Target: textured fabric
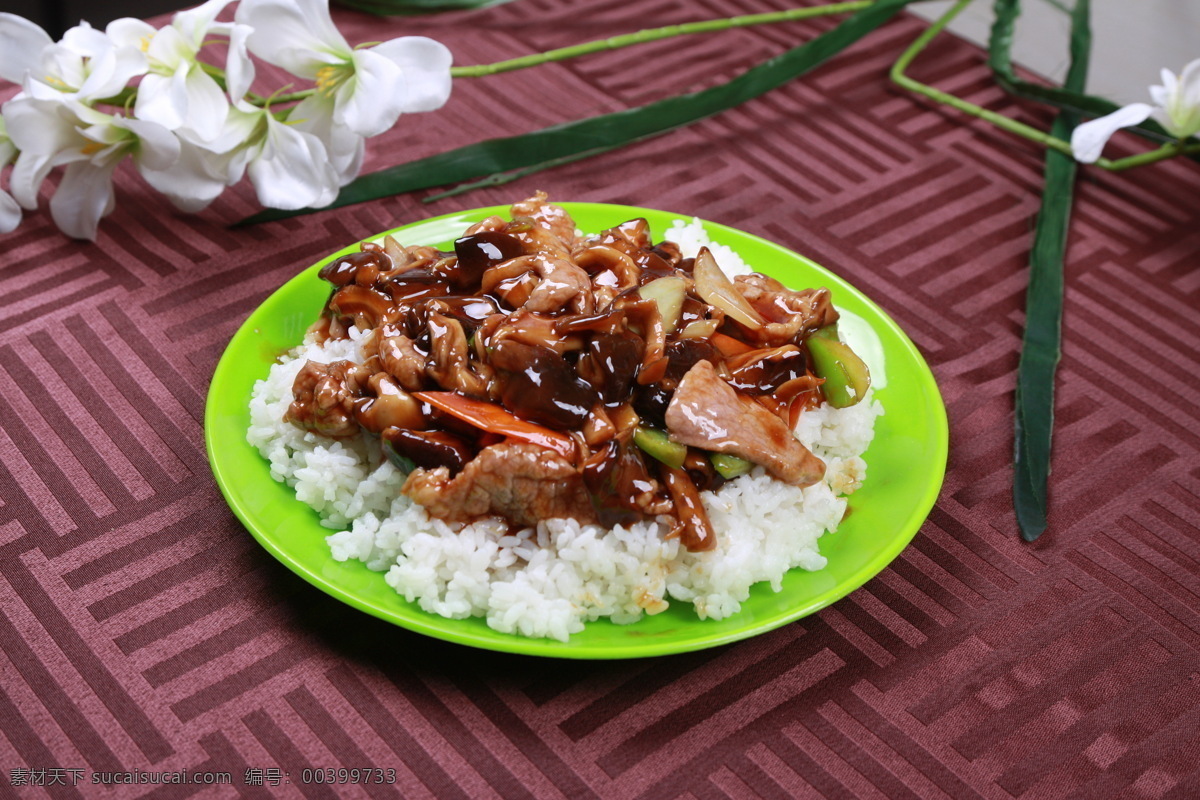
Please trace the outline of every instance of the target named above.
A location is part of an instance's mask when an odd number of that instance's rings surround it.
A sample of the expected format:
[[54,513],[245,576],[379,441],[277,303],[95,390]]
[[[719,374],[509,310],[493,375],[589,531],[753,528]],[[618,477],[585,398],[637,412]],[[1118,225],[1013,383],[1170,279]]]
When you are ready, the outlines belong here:
[[[1195,797],[1200,794],[1200,331],[1200,225],[1197,164],[1175,161],[1116,175],[1084,170],[1071,232],[1049,532],[1033,546],[1019,540],[1011,507],[1012,406],[1032,219],[1038,204],[1042,156],[1036,147],[891,88],[886,70],[924,24],[902,16],[812,74],[730,113],[617,152],[427,206],[411,195],[251,228],[228,227],[258,208],[245,185],[190,218],[172,211],[128,170],[118,172],[118,207],[92,245],[64,240],[41,210],[0,242],[0,794],[19,770],[223,770],[234,775],[231,788],[133,787],[100,796],[720,798],[813,796],[883,798]],[[509,201],[541,187],[558,199],[628,203],[700,216],[771,238],[838,271],[883,306],[915,340],[936,373],[950,414],[951,452],[943,494],[913,543],[874,581],[826,610],[753,640],[688,655],[615,663],[555,662],[476,651],[425,638],[363,615],[313,589],[259,548],[222,501],[203,454],[203,402],[215,363],[236,328],[277,286],[320,256],[375,232],[429,215]],[[824,19],[671,41],[457,84],[448,105],[369,143],[367,169],[709,85],[834,25]],[[354,12],[335,15],[352,43],[422,32],[448,43],[459,64],[481,63],[653,25],[788,6],[785,0],[627,0],[581,4],[563,0],[522,0],[488,10],[382,23]],[[1048,122],[1043,110],[1007,99],[991,81],[980,49],[942,37],[916,62],[915,77],[1039,126]],[[395,784],[334,788],[300,781],[305,767],[394,768]],[[51,788],[52,797],[98,796],[93,786]]]

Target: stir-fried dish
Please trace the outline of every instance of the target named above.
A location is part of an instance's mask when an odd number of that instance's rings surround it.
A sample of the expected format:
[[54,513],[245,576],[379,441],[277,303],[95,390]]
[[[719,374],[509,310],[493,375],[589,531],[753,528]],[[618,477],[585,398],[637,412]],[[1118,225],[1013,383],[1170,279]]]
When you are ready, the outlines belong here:
[[837,337],[837,313],[825,288],[794,291],[762,274],[726,277],[707,248],[688,259],[669,241],[654,243],[646,221],[636,218],[594,236],[579,236],[570,215],[540,194],[512,206],[510,221],[494,216],[470,227],[449,252],[426,246],[402,246],[392,236],[328,263],[319,274],[334,287],[315,331],[321,339],[348,337],[352,327],[364,332],[365,362],[307,363],[296,376],[287,421],[327,437],[344,438],[370,431],[393,463],[408,475],[401,491],[440,519],[465,522],[495,514],[520,527],[559,516],[609,526],[660,518],[689,550],[710,550],[717,542],[699,494],[760,466],[785,483],[804,487],[820,480],[826,466],[791,434],[799,413],[823,403],[846,407],[863,399],[870,381],[864,363]]

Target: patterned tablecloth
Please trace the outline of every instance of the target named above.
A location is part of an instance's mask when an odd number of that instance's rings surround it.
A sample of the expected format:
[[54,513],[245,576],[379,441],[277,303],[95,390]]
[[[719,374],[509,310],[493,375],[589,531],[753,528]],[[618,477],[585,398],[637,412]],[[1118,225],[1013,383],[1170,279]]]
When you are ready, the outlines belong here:
[[[1035,147],[893,89],[886,70],[925,23],[902,15],[814,73],[729,113],[633,147],[427,206],[411,195],[256,227],[228,226],[257,209],[245,185],[193,218],[172,212],[131,171],[118,174],[119,205],[93,245],[65,240],[40,211],[0,242],[0,766],[0,795],[72,797],[770,797],[806,796],[899,798],[1194,797],[1200,795],[1200,340],[1200,219],[1196,163],[1166,163],[1117,175],[1087,170],[1079,184],[1069,247],[1064,353],[1058,391],[1050,531],[1034,546],[1018,540],[1011,504],[1012,405],[1033,216],[1040,200],[1041,154]],[[749,641],[684,655],[616,662],[557,661],[479,651],[422,637],[355,611],[309,586],[260,548],[226,506],[209,470],[203,443],[203,405],[215,363],[238,325],[278,286],[321,255],[396,224],[455,210],[508,202],[542,187],[561,200],[619,202],[694,214],[773,239],[835,269],[873,298],[906,329],[930,363],[946,400],[952,443],[942,496],[910,547],[882,574],[831,608]],[[835,24],[825,19],[681,39],[458,84],[448,106],[370,142],[367,169],[711,85]],[[346,11],[335,16],[353,43],[419,31],[446,42],[460,64],[481,63],[659,24],[787,6],[784,0],[612,1],[523,0],[484,11],[385,22]],[[1043,111],[1009,99],[991,81],[982,51],[961,41],[940,37],[913,70],[919,79],[1042,126]],[[228,772],[230,787],[98,786],[90,782],[180,772]],[[385,768],[395,783],[366,786],[315,768]]]

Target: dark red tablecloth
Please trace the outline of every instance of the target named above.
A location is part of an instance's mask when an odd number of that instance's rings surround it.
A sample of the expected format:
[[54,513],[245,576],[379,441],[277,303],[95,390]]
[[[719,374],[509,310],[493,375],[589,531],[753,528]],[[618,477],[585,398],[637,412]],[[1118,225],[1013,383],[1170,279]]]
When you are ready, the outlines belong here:
[[[1200,796],[1200,312],[1200,170],[1194,162],[1169,162],[1120,174],[1083,172],[1071,229],[1049,532],[1033,546],[1018,539],[1011,504],[1012,405],[1033,216],[1039,204],[1042,153],[1034,146],[892,88],[886,71],[925,23],[901,16],[817,71],[734,111],[633,147],[427,206],[411,195],[251,228],[228,227],[257,208],[245,185],[193,218],[173,212],[130,171],[118,174],[119,205],[93,245],[63,239],[42,210],[0,241],[0,766],[0,795],[72,797],[557,797],[1184,798]],[[943,494],[915,540],[884,573],[829,609],[749,641],[692,654],[624,662],[566,662],[481,652],[425,638],[359,613],[313,589],[258,546],[221,500],[203,452],[203,405],[214,365],[233,332],[270,292],[317,257],[378,231],[433,214],[510,201],[541,187],[558,199],[628,203],[697,215],[774,239],[836,270],[881,304],[910,334],[937,374],[950,416],[951,452]],[[444,110],[414,118],[369,144],[368,169],[710,85],[835,24],[818,20],[664,42],[489,78],[459,80]],[[788,6],[784,0],[519,1],[484,11],[385,21],[345,11],[335,17],[353,43],[421,32],[445,41],[460,64],[481,63],[655,25]],[[940,37],[913,69],[919,79],[1042,126],[1046,113],[1003,96],[977,47]],[[227,771],[233,784],[223,788],[90,785],[99,772]],[[310,768],[394,769],[391,786],[319,785]]]

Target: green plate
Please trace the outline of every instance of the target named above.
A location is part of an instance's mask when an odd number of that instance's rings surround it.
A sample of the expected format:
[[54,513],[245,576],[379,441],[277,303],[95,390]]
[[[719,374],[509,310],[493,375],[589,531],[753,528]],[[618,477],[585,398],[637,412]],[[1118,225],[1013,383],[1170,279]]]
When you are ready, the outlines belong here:
[[[532,655],[588,659],[632,658],[692,651],[745,639],[794,621],[842,598],[884,569],[913,538],[937,498],[944,475],[948,439],[945,409],[931,371],[910,340],[882,310],[844,280],[806,258],[763,239],[718,224],[703,223],[712,240],[735,249],[747,263],[795,288],[827,286],[843,316],[839,331],[870,366],[884,414],[877,420],[875,440],[865,455],[869,468],[864,486],[850,498],[850,511],[838,531],[819,540],[829,565],[819,572],[790,571],[777,594],[766,584],[755,585],[741,612],[724,620],[698,620],[689,603],[673,602],[669,610],[631,625],[594,621],[567,643],[512,636],[489,629],[482,618],[450,620],[425,612],[393,591],[379,574],[356,562],[335,562],[323,539],[330,533],[288,487],[271,479],[267,462],[246,441],[249,400],[254,382],[266,376],[275,357],[300,342],[309,324],[316,319],[329,291],[316,272],[329,260],[357,249],[357,243],[319,261],[271,295],[237,331],[215,369],[206,405],[206,442],[213,473],[232,510],[265,549],[314,586],[356,608],[416,632],[475,647]],[[681,215],[634,207],[585,203],[563,203],[583,231],[598,231],[635,217],[647,218],[657,238]],[[498,206],[433,218],[397,229],[404,244],[449,245],[468,225],[492,214],[507,215],[507,207]]]

